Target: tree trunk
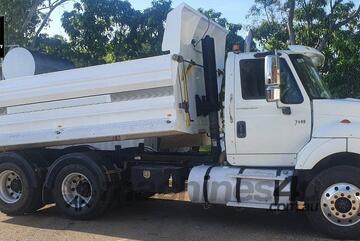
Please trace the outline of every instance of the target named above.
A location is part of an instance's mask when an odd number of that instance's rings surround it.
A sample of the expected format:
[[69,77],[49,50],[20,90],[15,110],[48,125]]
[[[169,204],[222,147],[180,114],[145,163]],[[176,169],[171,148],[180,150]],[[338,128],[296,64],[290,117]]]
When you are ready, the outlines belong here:
[[34,48],[36,44],[36,42],[41,32],[46,25],[49,20],[52,13],[56,8],[67,1],[69,0],[61,0],[52,6],[50,6],[49,10],[42,22],[35,34],[32,41],[31,46],[31,48]]
[[27,28],[29,24],[34,16],[36,12],[38,7],[44,0],[35,0],[34,4],[31,7],[20,30],[20,33],[25,34]]
[[295,0],[289,0],[289,7],[288,24],[287,23],[288,27],[289,41],[291,45],[295,45],[296,44],[294,27],[293,23],[294,19],[295,5]]
[[338,2],[335,2],[334,6],[331,6],[331,11],[329,15],[328,14],[328,18],[330,22],[328,31],[325,34],[321,39],[319,42],[319,43],[316,48],[317,49],[320,51],[321,51],[326,48],[329,42],[331,32],[344,26],[356,18],[358,18],[360,15],[360,4],[354,13],[343,20],[336,23],[335,24],[332,20],[333,10]]

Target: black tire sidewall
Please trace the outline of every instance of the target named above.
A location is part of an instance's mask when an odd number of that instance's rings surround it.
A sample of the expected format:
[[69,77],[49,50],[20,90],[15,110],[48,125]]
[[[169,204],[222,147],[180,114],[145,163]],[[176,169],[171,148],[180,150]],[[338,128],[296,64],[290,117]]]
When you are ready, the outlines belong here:
[[348,183],[358,187],[360,187],[360,168],[353,167],[347,166],[339,166],[337,167],[330,168],[322,172],[313,179],[309,184],[306,191],[305,197],[305,201],[307,205],[307,215],[311,223],[315,229],[319,229],[328,235],[334,238],[345,239],[352,239],[360,237],[360,222],[357,223],[351,226],[339,226],[332,223],[323,215],[320,205],[320,200],[323,193],[327,188],[337,183]]
[[27,174],[25,170],[20,166],[15,163],[5,162],[0,163],[0,173],[6,170],[11,170],[18,174],[21,180],[22,184],[22,192],[21,196],[18,201],[12,204],[8,204],[0,199],[0,210],[5,213],[9,215],[19,215],[30,212],[34,211],[37,207],[37,201],[41,200],[41,193],[39,192],[39,188],[33,187],[31,184],[30,178],[32,178],[30,174]]
[[[100,187],[100,181],[98,177],[87,167],[83,165],[79,164],[71,164],[64,167],[60,170],[56,176],[53,191],[53,196],[56,204],[59,209],[67,216],[71,218],[83,220],[89,219],[101,214],[105,210],[107,203],[105,199],[105,193]],[[62,183],[66,176],[72,173],[79,173],[85,176],[89,181],[91,185],[92,189],[92,196],[89,202],[89,205],[84,207],[79,210],[68,206],[62,195]]]

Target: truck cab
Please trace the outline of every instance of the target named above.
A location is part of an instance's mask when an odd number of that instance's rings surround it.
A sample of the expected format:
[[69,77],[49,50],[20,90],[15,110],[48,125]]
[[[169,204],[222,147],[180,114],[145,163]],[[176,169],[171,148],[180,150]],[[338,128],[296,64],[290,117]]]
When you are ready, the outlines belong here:
[[[225,95],[223,114],[224,118],[226,162],[223,166],[194,167],[190,174],[189,191],[191,200],[195,202],[223,204],[234,207],[272,209],[280,210],[305,209],[313,225],[334,237],[345,238],[340,233],[346,232],[354,234],[360,221],[359,207],[360,193],[358,177],[360,173],[359,150],[359,101],[354,99],[333,99],[322,80],[318,70],[324,61],[324,57],[318,50],[305,46],[289,46],[289,49],[270,52],[229,53],[226,60]],[[195,195],[200,192],[205,194]]]
[[278,85],[280,93],[279,99],[267,99],[265,92],[265,58],[269,57],[272,53],[230,53],[227,60],[226,69],[225,112],[225,124],[226,146],[228,161],[233,165],[256,166],[285,166],[294,167],[297,163],[297,154],[313,139],[313,121],[315,117],[313,112],[314,102],[320,99],[329,99],[330,95],[321,80],[316,67],[308,55],[317,55],[321,58],[322,54],[313,49],[300,46],[300,50],[296,52],[292,51],[278,51],[280,70],[279,77],[281,81]]
[[[229,53],[226,65],[226,84],[224,110],[225,123],[226,149],[228,161],[231,165],[250,166],[268,166],[293,167],[297,169],[312,169],[320,160],[328,155],[344,152],[357,152],[355,147],[358,142],[357,114],[359,101],[354,99],[332,99],[330,94],[322,80],[317,68],[322,64],[324,57],[321,53],[312,48],[303,46],[290,46],[290,50],[278,51],[275,58],[273,53]],[[267,84],[265,75],[267,70],[266,59],[277,59],[279,65],[277,71],[279,82],[274,84]],[[323,153],[316,162],[309,157],[310,148],[318,148],[325,145],[328,147],[328,153]]]

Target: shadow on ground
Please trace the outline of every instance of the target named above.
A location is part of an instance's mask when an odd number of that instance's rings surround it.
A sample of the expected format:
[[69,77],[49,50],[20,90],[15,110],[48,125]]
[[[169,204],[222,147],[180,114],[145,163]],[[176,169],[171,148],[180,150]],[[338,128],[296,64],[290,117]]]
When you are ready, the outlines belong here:
[[81,232],[106,236],[121,239],[131,239],[147,241],[154,240],[224,240],[228,241],[235,240],[324,240],[324,238],[310,227],[303,212],[274,212],[258,210],[242,210],[220,206],[215,206],[205,210],[202,205],[198,205],[185,202],[154,200],[124,204],[124,205],[113,210],[98,219],[89,221],[75,221],[64,218],[55,206],[45,208],[32,215],[17,217],[9,217],[3,221],[4,223],[49,230],[61,230]]

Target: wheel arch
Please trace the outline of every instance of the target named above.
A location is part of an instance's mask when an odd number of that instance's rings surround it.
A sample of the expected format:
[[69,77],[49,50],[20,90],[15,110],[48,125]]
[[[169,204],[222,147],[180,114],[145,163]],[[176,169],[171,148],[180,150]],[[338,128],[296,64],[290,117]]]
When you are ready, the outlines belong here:
[[0,153],[0,164],[5,162],[9,162],[14,163],[19,166],[24,170],[24,174],[28,176],[31,185],[35,188],[39,187],[41,185],[40,181],[39,177],[40,178],[42,174],[42,170],[38,167],[37,162],[38,157],[36,157],[29,152],[24,151],[22,152],[6,152]]
[[325,157],[320,160],[314,165],[312,169],[296,169],[294,175],[295,181],[292,186],[294,189],[292,192],[294,196],[294,200],[302,201],[305,195],[305,191],[308,185],[313,178],[321,172],[330,168],[337,166],[352,166],[360,168],[360,153],[348,152],[339,152],[331,154]]

